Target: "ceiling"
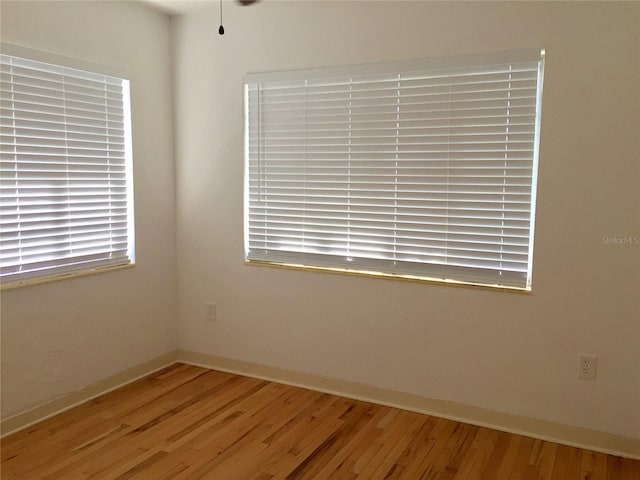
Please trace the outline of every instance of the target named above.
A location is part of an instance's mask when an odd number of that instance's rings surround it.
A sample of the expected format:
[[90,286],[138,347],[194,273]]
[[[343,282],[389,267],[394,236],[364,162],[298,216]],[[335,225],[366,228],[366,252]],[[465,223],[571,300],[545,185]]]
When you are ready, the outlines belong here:
[[216,5],[219,0],[143,0],[144,2],[153,6],[170,15],[178,15],[193,11],[210,5]]

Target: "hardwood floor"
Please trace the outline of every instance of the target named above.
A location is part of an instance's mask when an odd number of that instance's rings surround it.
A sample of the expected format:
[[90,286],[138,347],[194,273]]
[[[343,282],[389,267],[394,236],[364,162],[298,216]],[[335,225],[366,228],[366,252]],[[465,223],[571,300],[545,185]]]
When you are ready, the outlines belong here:
[[400,480],[542,479],[557,480],[640,480],[640,462],[372,404],[307,390],[185,365],[177,364],[4,439],[1,444],[2,479],[38,480],[125,479],[173,480],[196,479],[237,480],[375,479]]

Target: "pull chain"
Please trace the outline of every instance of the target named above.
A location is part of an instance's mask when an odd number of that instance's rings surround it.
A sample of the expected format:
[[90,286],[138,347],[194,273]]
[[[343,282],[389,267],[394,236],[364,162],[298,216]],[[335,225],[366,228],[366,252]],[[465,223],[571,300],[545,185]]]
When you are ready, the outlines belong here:
[[220,0],[220,25],[218,31],[219,35],[224,35],[225,32],[222,23],[222,4],[223,0]]

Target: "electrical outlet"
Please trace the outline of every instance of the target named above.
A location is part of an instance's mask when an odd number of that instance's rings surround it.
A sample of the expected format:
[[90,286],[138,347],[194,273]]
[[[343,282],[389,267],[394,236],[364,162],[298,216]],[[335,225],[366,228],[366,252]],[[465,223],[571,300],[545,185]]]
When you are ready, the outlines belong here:
[[578,378],[583,379],[591,380],[595,380],[597,371],[598,358],[595,356],[580,355],[579,360],[579,371]]
[[209,321],[216,321],[216,304],[211,302],[207,302],[209,303],[206,303],[206,319]]

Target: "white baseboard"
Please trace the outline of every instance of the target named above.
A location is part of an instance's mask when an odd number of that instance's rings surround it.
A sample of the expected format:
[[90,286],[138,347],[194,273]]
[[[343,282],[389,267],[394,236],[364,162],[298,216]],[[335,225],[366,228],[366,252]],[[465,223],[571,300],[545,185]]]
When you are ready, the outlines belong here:
[[309,389],[425,414],[571,446],[634,459],[640,459],[640,440],[519,416],[497,412],[452,402],[430,399],[416,395],[338,379],[299,372],[206,354],[181,350],[177,350],[97,382],[82,389],[2,420],[0,424],[1,437],[9,435],[125,385],[175,363],[179,362],[202,367]]
[[11,416],[0,421],[0,437],[4,437],[77,406],[99,396],[121,387],[177,362],[177,350],[148,361],[87,386],[80,390],[72,392],[48,402]]
[[276,382],[384,405],[493,429],[566,445],[629,458],[640,459],[640,440],[561,424],[493,411],[448,401],[430,399],[416,395],[348,381],[272,367],[200,353],[178,350],[177,357],[180,362],[212,369]]

